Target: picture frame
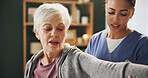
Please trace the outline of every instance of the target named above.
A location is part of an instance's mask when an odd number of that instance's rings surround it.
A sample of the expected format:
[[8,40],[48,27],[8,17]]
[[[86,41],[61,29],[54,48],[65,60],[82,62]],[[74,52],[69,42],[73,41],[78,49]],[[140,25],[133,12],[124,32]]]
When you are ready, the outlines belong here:
[[35,10],[36,12],[37,7],[29,7],[28,10],[28,22],[33,22],[33,17]]
[[38,52],[42,49],[42,46],[40,42],[31,42],[30,45],[30,54],[32,54],[32,55]]
[[77,33],[76,29],[71,29],[69,30],[68,30],[66,38],[65,43],[74,44],[76,44],[77,34]]

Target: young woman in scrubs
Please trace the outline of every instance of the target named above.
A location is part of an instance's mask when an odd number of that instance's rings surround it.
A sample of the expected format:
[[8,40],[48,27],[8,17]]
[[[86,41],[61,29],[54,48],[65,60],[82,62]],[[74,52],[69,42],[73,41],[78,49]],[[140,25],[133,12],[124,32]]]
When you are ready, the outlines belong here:
[[116,62],[124,62],[126,61],[134,63],[148,65],[148,37],[140,33],[135,30],[128,28],[127,24],[129,20],[130,19],[131,19],[133,15],[135,10],[134,6],[136,1],[134,0],[107,0],[106,7],[105,6],[107,25],[108,23],[109,29],[110,30],[104,30],[93,35],[87,47],[86,52],[92,55],[97,57],[97,58],[109,61]]

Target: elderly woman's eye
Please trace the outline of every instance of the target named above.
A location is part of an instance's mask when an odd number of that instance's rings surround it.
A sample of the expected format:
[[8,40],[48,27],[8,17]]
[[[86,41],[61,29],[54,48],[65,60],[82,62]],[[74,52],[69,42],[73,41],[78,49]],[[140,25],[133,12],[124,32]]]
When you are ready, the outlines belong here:
[[51,28],[47,28],[43,30],[48,31],[52,30],[52,28]]
[[115,14],[115,12],[108,12],[108,14]]
[[63,31],[63,29],[59,28],[58,29],[59,31]]

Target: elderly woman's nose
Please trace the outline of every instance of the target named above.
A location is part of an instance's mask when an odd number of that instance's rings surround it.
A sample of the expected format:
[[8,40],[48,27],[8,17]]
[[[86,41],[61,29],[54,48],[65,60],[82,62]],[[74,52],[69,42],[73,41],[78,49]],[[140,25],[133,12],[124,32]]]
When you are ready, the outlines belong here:
[[56,29],[52,29],[51,34],[51,36],[56,37],[54,36],[58,36],[57,35]]

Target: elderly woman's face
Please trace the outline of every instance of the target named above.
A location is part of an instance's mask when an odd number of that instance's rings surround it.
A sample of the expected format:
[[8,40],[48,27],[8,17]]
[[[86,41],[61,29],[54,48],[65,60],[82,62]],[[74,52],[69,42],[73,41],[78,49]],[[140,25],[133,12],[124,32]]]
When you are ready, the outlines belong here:
[[132,8],[127,0],[108,0],[108,2],[106,8],[106,17],[107,23],[111,30],[111,31],[115,31],[118,32],[119,30],[119,32],[124,30],[127,26],[127,24],[129,20],[132,16],[133,12],[134,12]]
[[40,40],[43,47],[44,51],[50,51],[48,52],[53,51],[61,51],[63,49],[64,45],[64,44],[66,33],[65,25],[64,24],[65,22],[60,15],[58,15],[54,17],[50,20],[45,22],[43,22],[43,23],[39,28],[39,30],[36,34],[37,38]]

